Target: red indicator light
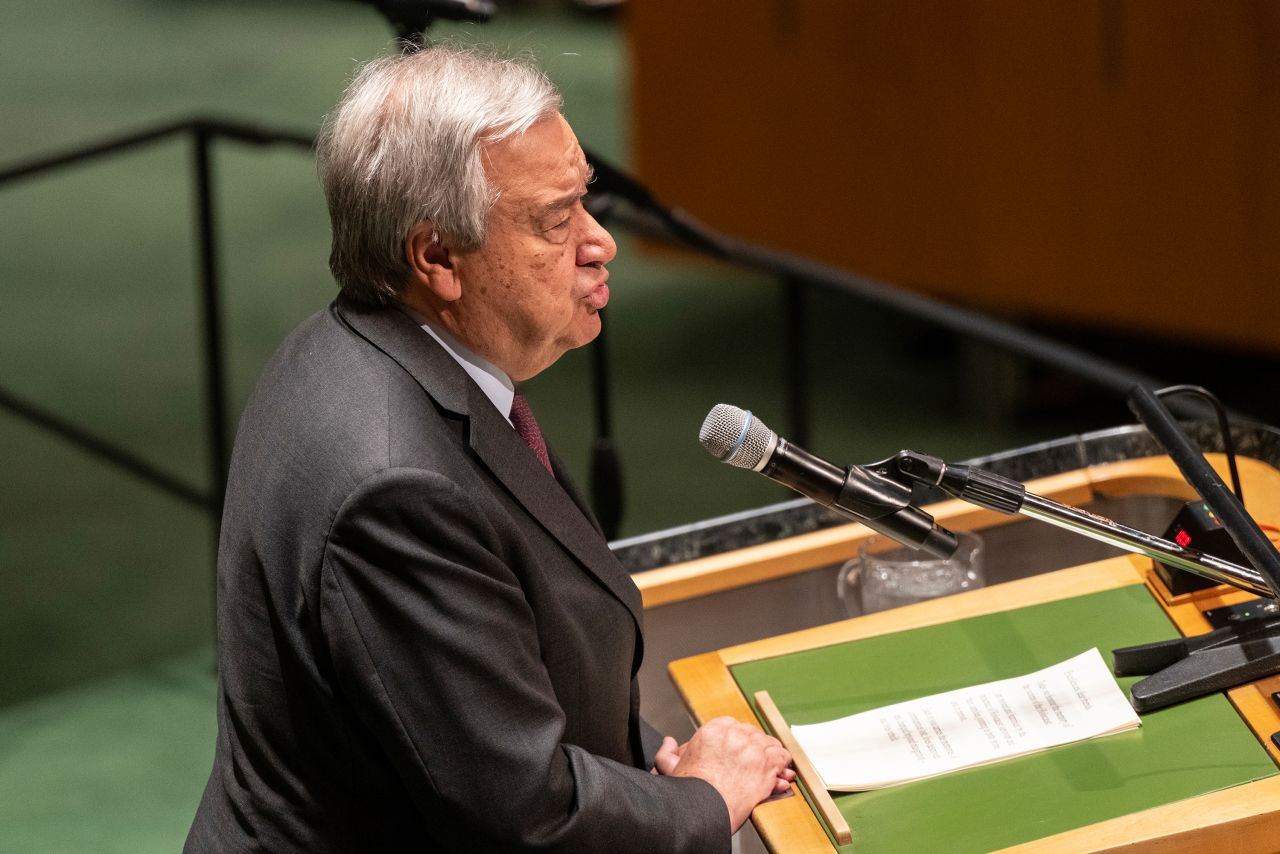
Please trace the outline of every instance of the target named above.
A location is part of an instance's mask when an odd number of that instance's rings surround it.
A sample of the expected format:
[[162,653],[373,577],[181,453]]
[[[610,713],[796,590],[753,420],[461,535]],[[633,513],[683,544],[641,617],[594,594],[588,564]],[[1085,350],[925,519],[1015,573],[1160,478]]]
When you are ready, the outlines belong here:
[[1185,529],[1178,531],[1175,536],[1175,541],[1179,546],[1186,547],[1192,542],[1192,538]]

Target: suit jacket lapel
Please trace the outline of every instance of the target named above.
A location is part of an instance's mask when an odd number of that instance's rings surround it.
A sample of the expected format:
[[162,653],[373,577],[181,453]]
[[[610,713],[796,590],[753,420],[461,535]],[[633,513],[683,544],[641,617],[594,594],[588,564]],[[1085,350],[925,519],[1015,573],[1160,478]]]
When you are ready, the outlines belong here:
[[642,607],[638,590],[628,574],[609,549],[604,537],[562,484],[551,476],[528,447],[493,407],[474,407],[472,414],[470,440],[473,448],[493,474],[544,527],[630,609],[639,624]]
[[604,531],[594,512],[586,500],[581,494],[552,446],[548,444],[548,452],[557,481],[586,518],[602,539],[606,539]]
[[545,529],[630,610],[639,628],[642,608],[639,592],[629,575],[613,555],[588,510],[544,469],[533,453],[455,361],[412,319],[397,309],[364,309],[340,299],[334,303],[334,311],[345,324],[400,364],[437,403],[468,419],[470,446],[492,474]]

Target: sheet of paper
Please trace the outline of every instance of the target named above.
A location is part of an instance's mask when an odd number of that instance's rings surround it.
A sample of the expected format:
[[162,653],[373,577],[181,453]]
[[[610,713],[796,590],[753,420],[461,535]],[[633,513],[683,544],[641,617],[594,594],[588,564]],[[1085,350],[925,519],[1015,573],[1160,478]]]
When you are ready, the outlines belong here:
[[947,692],[817,724],[792,726],[792,732],[831,791],[854,791],[879,788],[997,761],[1076,741],[1137,728],[1141,722],[1095,647],[1073,658],[1028,675]]

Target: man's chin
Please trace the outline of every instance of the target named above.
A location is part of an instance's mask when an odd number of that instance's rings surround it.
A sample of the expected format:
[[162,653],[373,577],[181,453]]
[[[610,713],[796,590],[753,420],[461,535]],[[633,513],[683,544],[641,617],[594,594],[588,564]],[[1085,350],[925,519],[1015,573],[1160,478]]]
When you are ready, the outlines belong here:
[[575,325],[568,349],[575,349],[589,344],[599,336],[602,326],[602,320],[599,310],[588,308],[582,318]]

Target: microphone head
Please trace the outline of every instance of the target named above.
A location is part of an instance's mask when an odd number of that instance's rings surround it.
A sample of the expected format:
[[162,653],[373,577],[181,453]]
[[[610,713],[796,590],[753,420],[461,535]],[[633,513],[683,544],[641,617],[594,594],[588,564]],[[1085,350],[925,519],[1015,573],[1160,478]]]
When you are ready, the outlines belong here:
[[749,411],[727,404],[717,404],[707,415],[699,432],[699,442],[707,451],[718,459],[733,466],[758,470],[771,455],[778,442],[778,436]]

